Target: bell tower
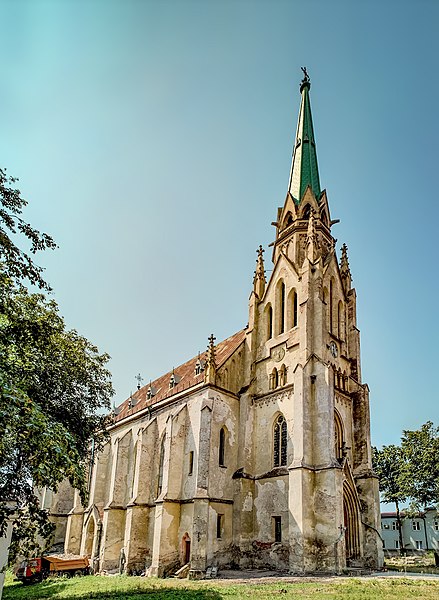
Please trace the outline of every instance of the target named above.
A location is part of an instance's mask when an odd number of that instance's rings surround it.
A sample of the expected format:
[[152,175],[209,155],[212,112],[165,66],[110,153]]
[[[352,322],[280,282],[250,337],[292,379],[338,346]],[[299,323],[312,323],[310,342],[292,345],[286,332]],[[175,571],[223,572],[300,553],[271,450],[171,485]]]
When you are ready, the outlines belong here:
[[[250,303],[249,327],[247,331],[251,376],[241,409],[247,405],[245,440],[251,440],[251,446],[242,452],[243,472],[258,481],[254,488],[255,524],[275,520],[277,535],[288,550],[290,572],[335,571],[350,565],[378,567],[382,558],[380,547],[378,482],[372,471],[371,459],[368,387],[361,380],[360,355],[360,336],[356,320],[356,298],[345,245],[339,265],[331,228],[337,221],[331,220],[326,190],[321,191],[310,99],[310,80],[305,68],[300,87],[301,100],[287,193],[284,204],[277,212],[275,240],[272,244],[272,273],[267,281],[260,247]],[[268,540],[268,529],[261,528],[253,534]],[[270,497],[270,505],[263,504],[264,489]]]

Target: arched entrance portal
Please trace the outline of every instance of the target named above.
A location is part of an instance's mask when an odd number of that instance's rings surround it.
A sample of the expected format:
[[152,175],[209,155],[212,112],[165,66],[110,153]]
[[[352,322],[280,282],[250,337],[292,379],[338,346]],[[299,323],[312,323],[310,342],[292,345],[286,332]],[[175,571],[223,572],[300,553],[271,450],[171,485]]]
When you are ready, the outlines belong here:
[[343,505],[344,515],[345,537],[346,561],[347,565],[360,558],[360,539],[359,514],[357,502],[355,494],[348,482],[345,481],[343,487]]

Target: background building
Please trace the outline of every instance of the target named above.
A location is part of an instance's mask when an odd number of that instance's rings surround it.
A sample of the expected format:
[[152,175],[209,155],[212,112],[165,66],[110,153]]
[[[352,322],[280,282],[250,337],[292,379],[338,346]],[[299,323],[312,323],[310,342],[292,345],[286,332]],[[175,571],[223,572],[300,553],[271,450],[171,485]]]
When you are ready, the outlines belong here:
[[[431,508],[413,517],[408,517],[403,513],[401,514],[403,547],[409,551],[414,551],[439,550],[439,515],[436,509]],[[383,547],[386,554],[400,553],[400,539],[397,520],[395,512],[383,512],[381,515],[381,531],[383,542]]]

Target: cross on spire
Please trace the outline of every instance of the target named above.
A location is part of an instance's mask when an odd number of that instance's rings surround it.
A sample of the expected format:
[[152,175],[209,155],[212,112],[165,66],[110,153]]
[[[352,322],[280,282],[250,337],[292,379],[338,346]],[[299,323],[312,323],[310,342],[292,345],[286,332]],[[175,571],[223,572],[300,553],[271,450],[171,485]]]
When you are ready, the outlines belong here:
[[139,372],[135,377],[135,378],[137,381],[137,389],[140,390],[141,386],[141,381],[142,383],[143,379],[140,374]]

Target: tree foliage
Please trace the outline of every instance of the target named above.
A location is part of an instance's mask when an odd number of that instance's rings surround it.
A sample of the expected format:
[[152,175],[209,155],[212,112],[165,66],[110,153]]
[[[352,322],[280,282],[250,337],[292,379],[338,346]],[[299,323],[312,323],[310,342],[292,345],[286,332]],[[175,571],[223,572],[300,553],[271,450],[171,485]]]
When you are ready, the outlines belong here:
[[[90,440],[92,436],[98,448],[102,443],[107,418],[100,409],[109,409],[113,391],[109,372],[105,366],[109,358],[107,354],[100,354],[97,348],[74,330],[67,330],[55,302],[47,299],[41,294],[31,294],[21,287],[15,288],[11,284],[3,286],[0,302],[0,371],[1,375],[0,424],[0,498],[17,500],[21,512],[35,520],[38,510],[33,488],[47,486],[55,489],[62,479],[67,478],[86,500],[85,474],[89,459]],[[8,513],[4,502],[2,511],[0,505],[0,528]],[[25,542],[30,542],[31,534]],[[39,515],[41,523],[45,520]]]
[[400,446],[390,445],[384,447],[380,450],[374,447],[372,449],[372,457],[374,469],[379,478],[381,495],[384,502],[395,504],[397,525],[399,534],[399,545],[402,553],[404,550],[404,544],[402,536],[402,523],[400,511],[400,505],[407,500],[407,496],[404,485],[405,469],[405,463],[402,451]]
[[399,535],[401,552],[404,552],[400,507],[403,502],[410,501],[410,508],[404,512],[408,515],[413,515],[425,510],[430,506],[439,504],[439,428],[429,421],[416,430],[404,430],[400,446],[391,445],[385,446],[380,450],[373,448],[373,465],[380,481],[380,489],[382,501],[395,504]]
[[32,257],[19,249],[9,234],[20,234],[31,243],[31,253],[55,247],[52,238],[35,230],[19,216],[26,202],[11,185],[17,180],[6,176],[5,171],[0,169],[0,462],[0,535],[4,532],[6,520],[11,514],[10,500],[15,504],[13,553],[24,549],[28,551],[34,548],[37,534],[45,538],[51,529],[47,513],[39,507],[34,487],[56,488],[66,477],[86,501],[86,473],[90,456],[90,442],[92,438],[97,449],[104,443],[108,412],[113,391],[110,373],[106,367],[109,357],[76,331],[67,329],[55,301],[39,293],[30,293],[23,285],[24,278],[46,291],[51,289],[42,276],[42,269],[33,263]]
[[402,484],[412,502],[413,508],[417,510],[425,509],[430,505],[439,503],[439,427],[435,427],[432,421],[428,421],[418,430],[413,431],[407,430],[403,431],[401,448],[405,461],[405,470]]
[[382,498],[385,502],[399,504],[405,502],[407,498],[403,485],[403,480],[405,465],[401,448],[394,445],[385,446],[379,451],[376,447],[372,448],[374,469],[379,478],[380,484],[380,490],[382,494]]
[[[14,187],[18,179],[7,175],[6,169],[0,168],[0,267],[2,277],[6,277],[16,282],[26,279],[32,284],[36,285],[41,289],[50,290],[50,286],[42,277],[43,268],[35,264],[30,254],[35,254],[39,251],[56,248],[56,244],[52,237],[35,229],[21,217],[23,209],[28,203],[21,195],[19,190]],[[21,243],[26,242],[30,245],[28,252],[20,248],[16,240],[18,235]]]

